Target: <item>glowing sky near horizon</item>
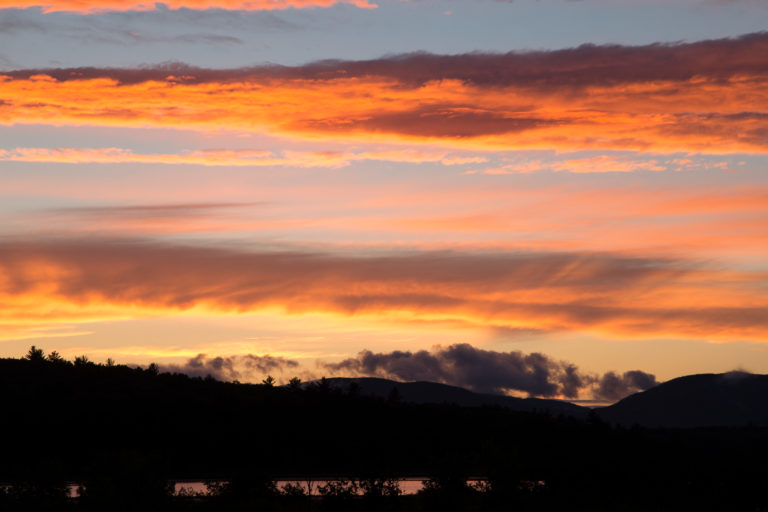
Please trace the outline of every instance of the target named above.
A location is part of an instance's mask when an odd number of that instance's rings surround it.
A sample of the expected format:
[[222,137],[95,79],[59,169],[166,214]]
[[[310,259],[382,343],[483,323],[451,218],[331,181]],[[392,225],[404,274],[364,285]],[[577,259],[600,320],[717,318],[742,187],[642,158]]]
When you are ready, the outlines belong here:
[[768,32],[768,4],[759,1],[535,0],[230,1],[180,0],[165,4],[115,0],[0,1],[0,357],[19,357],[31,343],[61,353],[140,364],[181,364],[199,354],[225,357],[266,354],[299,362],[303,376],[322,375],[327,363],[351,358],[363,350],[386,353],[468,344],[485,351],[539,353],[595,374],[641,369],[664,380],[685,374],[741,369],[768,374]]

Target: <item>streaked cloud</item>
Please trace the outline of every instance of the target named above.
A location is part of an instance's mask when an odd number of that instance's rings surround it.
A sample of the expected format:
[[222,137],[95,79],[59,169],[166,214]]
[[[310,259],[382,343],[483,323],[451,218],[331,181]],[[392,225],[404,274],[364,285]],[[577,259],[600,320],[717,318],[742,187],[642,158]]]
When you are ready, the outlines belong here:
[[[50,207],[33,202],[4,202],[0,218],[5,233],[45,237],[65,235],[116,236],[175,236],[181,234],[259,240],[270,245],[277,240],[302,246],[313,242],[335,247],[360,247],[518,251],[613,252],[641,257],[649,255],[717,262],[723,266],[762,265],[768,246],[768,191],[764,184],[717,171],[715,183],[701,183],[713,179],[713,173],[650,173],[639,175],[616,174],[613,184],[595,179],[588,182],[579,174],[557,175],[558,183],[527,184],[520,181],[550,176],[463,176],[461,168],[429,169],[429,175],[419,179],[411,166],[407,182],[368,182],[370,174],[364,166],[328,171],[280,168],[265,173],[239,168],[187,168],[180,166],[160,170],[152,168],[115,173],[106,167],[94,167],[81,174],[68,167],[45,166],[46,180],[35,178],[35,166],[24,164],[5,174],[0,186],[2,197],[34,193],[53,202]],[[707,165],[721,161],[692,158],[688,165]],[[434,186],[436,176],[448,177],[438,188]],[[195,205],[222,205],[215,208],[191,208]]]
[[221,210],[254,207],[263,204],[256,202],[249,203],[192,203],[129,205],[97,206],[61,208],[51,210],[50,213],[57,215],[66,215],[103,218],[116,217],[171,217],[182,216],[186,217],[197,214]]
[[359,152],[328,151],[315,152],[286,151],[279,153],[267,150],[229,149],[213,149],[195,150],[174,154],[152,153],[137,153],[129,149],[117,148],[15,148],[8,150],[0,149],[0,161],[63,163],[75,164],[92,163],[102,164],[125,163],[214,166],[277,166],[300,167],[344,167],[354,161],[373,160],[407,163],[441,163],[445,165],[461,165],[487,162],[487,157],[451,155],[447,152],[427,151],[412,149],[405,149]]
[[378,7],[365,0],[228,0],[223,2],[211,0],[165,0],[161,2],[134,0],[0,0],[0,10],[9,8],[22,9],[33,7],[40,7],[46,13],[62,11],[89,14],[111,11],[146,10],[155,10],[158,4],[171,9],[187,8],[192,9],[221,9],[251,11],[265,11],[289,9],[318,8],[326,8],[338,4],[349,4],[359,8],[372,9]]
[[478,171],[469,171],[468,173],[477,173],[502,175],[507,174],[524,174],[546,170],[557,172],[588,173],[616,172],[663,171],[681,167],[669,165],[675,163],[674,161],[660,162],[656,160],[646,161],[629,158],[620,158],[615,156],[601,155],[602,156],[565,160],[531,161],[515,164],[510,164]]
[[92,69],[29,70],[6,73],[0,80],[0,93],[6,103],[0,107],[0,122],[120,126],[193,127],[201,130],[226,129],[263,132],[311,140],[365,140],[426,142],[471,149],[622,149],[659,152],[758,153],[768,152],[767,70],[768,34],[761,33],[737,38],[678,44],[631,47],[586,45],[567,50],[523,53],[442,56],[419,54],[356,62],[323,62],[295,68],[275,67],[211,70],[174,65],[151,69]]
[[243,44],[243,40],[237,37],[213,33],[186,33],[175,35],[156,35],[139,30],[133,30],[121,28],[105,29],[99,30],[95,28],[91,28],[68,33],[67,36],[85,43],[111,44],[124,45],[163,43],[170,43],[190,45],[197,44],[226,45],[238,45]]
[[[158,5],[172,9],[179,9],[183,8],[200,10],[213,9],[220,9],[250,11],[265,11],[291,9],[320,8],[326,8],[339,4],[347,4],[364,9],[376,9],[378,5],[367,0],[230,0],[223,2],[215,2],[211,0],[166,0],[160,1],[122,0],[1,0],[0,9],[14,8],[19,9],[34,7],[39,7],[46,13],[59,11],[92,14],[113,11],[124,11],[135,10],[142,11],[158,9]],[[704,4],[757,3],[758,0],[699,0]],[[493,0],[500,3],[513,3],[515,0]],[[443,15],[453,15],[452,10],[443,11]]]
[[605,254],[571,253],[515,253],[423,252],[400,254],[350,254],[286,251],[251,252],[247,250],[165,244],[157,242],[87,238],[79,240],[25,241],[5,240],[0,253],[0,303],[3,309],[0,324],[26,324],[35,318],[65,321],[81,316],[93,319],[178,313],[187,310],[232,313],[278,309],[286,314],[327,313],[341,316],[364,315],[395,321],[457,322],[476,327],[498,327],[590,332],[619,337],[692,337],[723,340],[734,339],[765,340],[768,324],[764,291],[768,277],[764,273],[716,269],[675,260],[625,257]]

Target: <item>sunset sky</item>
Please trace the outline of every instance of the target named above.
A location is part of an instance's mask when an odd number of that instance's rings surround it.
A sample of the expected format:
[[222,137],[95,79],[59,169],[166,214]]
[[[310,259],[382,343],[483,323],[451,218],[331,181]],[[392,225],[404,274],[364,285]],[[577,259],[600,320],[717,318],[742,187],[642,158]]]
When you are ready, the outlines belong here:
[[20,357],[33,344],[65,355],[160,367],[244,381],[355,375],[447,382],[482,391],[551,397],[612,400],[653,383],[688,374],[735,370],[768,373],[768,31],[768,2],[758,0],[172,0],[162,5],[140,0],[0,0],[0,357]]

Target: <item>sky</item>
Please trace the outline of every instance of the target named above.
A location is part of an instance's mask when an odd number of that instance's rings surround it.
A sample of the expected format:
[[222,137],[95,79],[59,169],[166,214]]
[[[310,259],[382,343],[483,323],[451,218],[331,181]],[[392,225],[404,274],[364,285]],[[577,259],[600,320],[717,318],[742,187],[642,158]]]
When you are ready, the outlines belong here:
[[768,3],[759,0],[176,0],[157,4],[140,0],[0,0],[0,357],[21,357],[32,344],[71,358],[79,355],[221,378],[257,382],[265,377],[371,376],[444,382],[480,391],[515,395],[610,401],[680,375],[741,370],[768,374],[768,31]]

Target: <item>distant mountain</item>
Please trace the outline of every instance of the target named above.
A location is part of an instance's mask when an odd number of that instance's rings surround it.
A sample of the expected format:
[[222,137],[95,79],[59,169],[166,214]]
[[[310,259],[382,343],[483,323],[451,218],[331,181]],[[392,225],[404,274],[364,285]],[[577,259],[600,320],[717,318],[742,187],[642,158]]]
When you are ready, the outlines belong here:
[[461,406],[500,406],[511,410],[525,412],[547,412],[553,415],[572,416],[578,418],[586,418],[589,413],[589,409],[559,400],[528,398],[519,398],[500,395],[476,393],[460,387],[431,382],[401,382],[379,378],[330,378],[326,379],[332,387],[348,390],[353,383],[357,385],[359,394],[365,396],[389,397],[395,389],[399,400],[410,403],[419,404],[453,404]]
[[743,426],[748,424],[768,426],[768,375],[758,375],[739,372],[732,372],[723,374],[705,374],[685,376],[671,380],[648,390],[627,397],[613,405],[595,410],[602,419],[610,422],[628,426],[635,424],[648,427],[686,428],[720,426]]

